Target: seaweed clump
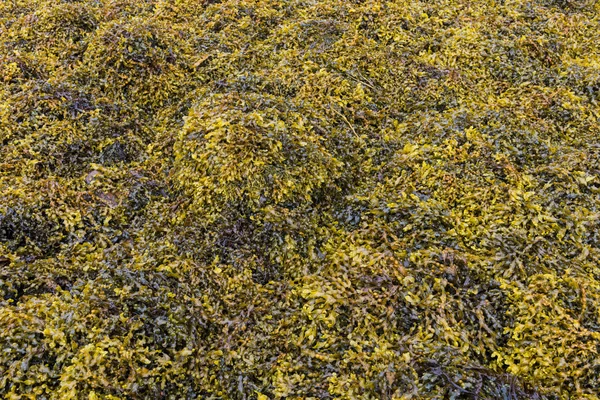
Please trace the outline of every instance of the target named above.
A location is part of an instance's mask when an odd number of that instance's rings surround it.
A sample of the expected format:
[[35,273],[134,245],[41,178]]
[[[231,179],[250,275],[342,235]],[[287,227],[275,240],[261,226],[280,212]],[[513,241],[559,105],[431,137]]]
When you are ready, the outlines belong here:
[[127,0],[0,1],[0,395],[5,398],[172,399],[600,399],[600,365],[600,3],[580,0],[440,1]]

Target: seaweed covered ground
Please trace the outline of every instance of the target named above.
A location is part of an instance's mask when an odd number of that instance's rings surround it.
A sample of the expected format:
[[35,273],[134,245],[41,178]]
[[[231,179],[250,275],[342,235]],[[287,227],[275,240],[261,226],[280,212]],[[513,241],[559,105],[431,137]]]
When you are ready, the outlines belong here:
[[584,0],[0,0],[0,397],[13,399],[600,399],[600,3]]

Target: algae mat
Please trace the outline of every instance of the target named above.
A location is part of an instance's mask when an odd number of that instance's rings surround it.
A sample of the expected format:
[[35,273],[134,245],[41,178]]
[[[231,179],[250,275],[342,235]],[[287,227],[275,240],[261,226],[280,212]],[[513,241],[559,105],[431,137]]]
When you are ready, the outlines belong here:
[[321,0],[1,0],[0,11],[0,397],[12,399],[600,399],[600,4],[585,0],[443,0],[427,1]]

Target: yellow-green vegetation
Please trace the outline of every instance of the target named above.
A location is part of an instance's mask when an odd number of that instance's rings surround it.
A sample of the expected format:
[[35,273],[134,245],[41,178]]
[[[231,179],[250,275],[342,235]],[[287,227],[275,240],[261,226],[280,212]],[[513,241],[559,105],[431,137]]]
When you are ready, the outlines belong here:
[[600,399],[600,1],[575,0],[0,0],[0,397],[16,399]]

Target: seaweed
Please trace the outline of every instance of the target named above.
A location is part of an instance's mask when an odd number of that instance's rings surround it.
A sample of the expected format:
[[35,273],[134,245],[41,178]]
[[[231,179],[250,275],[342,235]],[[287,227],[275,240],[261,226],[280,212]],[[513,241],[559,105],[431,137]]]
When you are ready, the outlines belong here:
[[508,399],[600,399],[600,366],[600,2],[584,0],[305,1],[301,0],[14,0],[0,2],[0,397],[11,399]]

